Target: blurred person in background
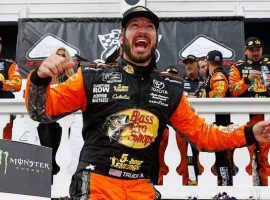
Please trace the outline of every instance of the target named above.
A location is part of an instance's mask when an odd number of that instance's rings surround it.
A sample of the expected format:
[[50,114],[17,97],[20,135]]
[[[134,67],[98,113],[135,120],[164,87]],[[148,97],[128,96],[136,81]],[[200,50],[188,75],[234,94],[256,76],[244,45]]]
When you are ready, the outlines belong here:
[[209,70],[207,66],[206,60],[206,56],[205,56],[198,58],[199,74],[202,78],[206,81],[209,75]]
[[[13,60],[0,57],[0,98],[15,98],[15,96],[12,92],[19,92],[21,89],[22,83],[22,79],[19,73],[17,63]],[[10,117],[10,121],[6,126],[3,131],[3,138],[11,140],[12,136],[13,120],[14,122],[15,116],[16,115],[11,114]],[[0,35],[0,55],[1,55],[3,48],[3,40]]]
[[[229,84],[229,79],[227,74],[223,68],[223,56],[221,52],[216,50],[211,51],[206,55],[205,62],[207,67],[209,71],[209,75],[206,81],[204,89],[205,91],[200,93],[205,95],[204,98],[221,98],[230,97]],[[216,161],[214,167],[214,172],[218,177],[218,185],[223,186],[232,186],[232,152],[229,150],[225,151],[215,152],[216,157]],[[215,124],[225,126],[231,125],[230,119],[230,115],[226,114],[216,114],[216,120]]]
[[198,58],[193,55],[188,55],[183,61],[186,73],[184,76],[184,81],[183,79],[184,86],[184,90],[187,94],[187,97],[191,97],[195,98],[199,97],[199,95],[198,91],[200,91],[204,83],[204,79],[201,77],[199,72],[200,70],[198,64]]
[[[265,63],[262,56],[263,54],[263,46],[260,38],[256,37],[249,37],[245,42],[244,53],[246,58],[245,61],[240,61],[232,65],[229,78],[230,80],[230,89],[232,97],[261,98],[268,98],[270,95],[270,67],[269,63]],[[270,145],[269,143],[264,143],[256,142],[255,144],[249,147],[250,158],[250,162],[246,169],[249,174],[252,174],[253,178],[253,185],[257,185],[268,186],[268,177],[270,174],[270,167],[268,161],[268,156]],[[262,114],[256,115],[252,114],[248,123],[249,127],[260,121],[264,120],[264,116]]]

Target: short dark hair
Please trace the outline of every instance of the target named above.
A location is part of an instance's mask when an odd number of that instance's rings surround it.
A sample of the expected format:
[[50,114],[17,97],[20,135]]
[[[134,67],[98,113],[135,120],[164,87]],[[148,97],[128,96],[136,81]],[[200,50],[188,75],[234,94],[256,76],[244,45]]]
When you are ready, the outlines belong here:
[[183,61],[184,64],[193,63],[194,62],[198,62],[198,60],[196,56],[190,54],[190,55],[187,56]]
[[216,66],[222,66],[223,65],[223,61],[215,62],[217,61],[208,61],[211,65]]
[[202,56],[198,58],[198,61],[204,61],[206,58],[206,56]]

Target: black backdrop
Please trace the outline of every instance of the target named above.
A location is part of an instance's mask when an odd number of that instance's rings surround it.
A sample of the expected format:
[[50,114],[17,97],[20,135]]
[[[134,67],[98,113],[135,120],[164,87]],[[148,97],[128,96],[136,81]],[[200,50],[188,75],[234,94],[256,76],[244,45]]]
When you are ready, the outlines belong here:
[[[90,60],[99,59],[104,59],[111,54],[118,44],[117,40],[120,29],[120,23],[121,19],[117,18],[50,18],[43,19],[29,18],[19,19],[16,57],[22,76],[25,77],[29,71],[39,65],[41,60],[48,56],[58,47],[63,46],[68,47],[72,55],[76,53]],[[228,64],[242,58],[243,53],[244,35],[244,22],[242,17],[205,17],[203,18],[161,18],[160,27],[158,31],[159,35],[159,43],[156,53],[157,61],[157,65],[160,71],[164,70],[167,66],[172,65],[177,66],[181,68],[181,60],[189,54],[193,54],[197,56],[202,56],[206,55],[208,51],[215,49],[221,50]]]

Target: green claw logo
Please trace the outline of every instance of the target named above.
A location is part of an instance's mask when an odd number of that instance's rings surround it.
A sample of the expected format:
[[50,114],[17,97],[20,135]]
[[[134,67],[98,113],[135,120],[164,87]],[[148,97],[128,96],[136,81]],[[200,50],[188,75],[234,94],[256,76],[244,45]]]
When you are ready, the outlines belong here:
[[7,169],[7,162],[9,154],[7,151],[4,151],[0,149],[0,165],[1,169],[3,165],[4,169],[4,175],[6,175]]

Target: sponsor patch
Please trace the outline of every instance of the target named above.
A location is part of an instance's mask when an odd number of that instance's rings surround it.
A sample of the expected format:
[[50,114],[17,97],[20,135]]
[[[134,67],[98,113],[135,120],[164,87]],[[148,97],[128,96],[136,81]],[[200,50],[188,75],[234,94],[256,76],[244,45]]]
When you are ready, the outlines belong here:
[[154,79],[153,82],[153,87],[152,85],[151,90],[157,93],[162,94],[168,94],[167,90],[165,90],[165,84],[162,82]]
[[90,67],[86,66],[88,67],[84,67],[83,70],[86,71],[97,71],[104,70],[102,68],[98,68]]
[[116,140],[121,144],[132,148],[139,149],[145,148],[155,141],[158,133],[159,121],[157,117],[153,114],[147,111],[140,109],[128,109],[115,114],[108,117],[103,125],[103,129],[107,132],[108,137],[112,140]]
[[0,71],[3,71],[4,69],[4,62],[0,62]]
[[112,99],[127,100],[130,100],[130,96],[129,96],[125,94],[124,95],[120,94],[113,94],[112,97]]
[[103,102],[101,103],[108,102],[109,100],[109,99],[107,95],[109,93],[110,89],[110,85],[108,84],[94,84],[93,87],[93,94],[92,103],[99,103]]
[[263,65],[262,67],[261,65],[261,71],[264,72],[269,72],[269,70],[267,66]]
[[130,178],[133,179],[144,178],[144,175],[141,173],[137,174],[135,173],[123,172],[123,176],[122,177]]
[[134,69],[131,65],[127,65],[125,66],[124,66],[123,70],[130,74],[134,74]]
[[161,101],[155,100],[149,100],[149,103],[153,104],[157,104],[165,107],[168,107],[168,104]]
[[113,86],[114,91],[117,92],[128,92],[129,90],[129,86],[121,85],[123,84],[118,84],[117,86]]
[[160,100],[162,101],[166,101],[170,98],[168,96],[164,96],[159,94],[151,93],[150,94],[151,98],[154,99]]
[[180,81],[168,78],[165,78],[165,80],[170,82],[175,83],[181,84],[183,82]]
[[[114,157],[116,156],[110,157],[111,163],[111,167],[113,167],[117,169],[123,170],[136,171],[140,170],[143,163],[143,161],[132,158],[129,154],[125,153],[120,156],[122,157]],[[119,171],[118,174],[120,174]],[[121,173],[122,175],[122,170]]]
[[106,73],[102,74],[102,81],[109,83],[123,82],[122,81],[122,74],[119,72],[113,72],[111,73]]
[[153,104],[157,104],[163,106],[168,107],[168,103],[165,102],[168,101],[169,97],[167,96],[162,95],[158,94],[152,92],[151,94],[150,92],[151,100],[150,98],[149,103]]

